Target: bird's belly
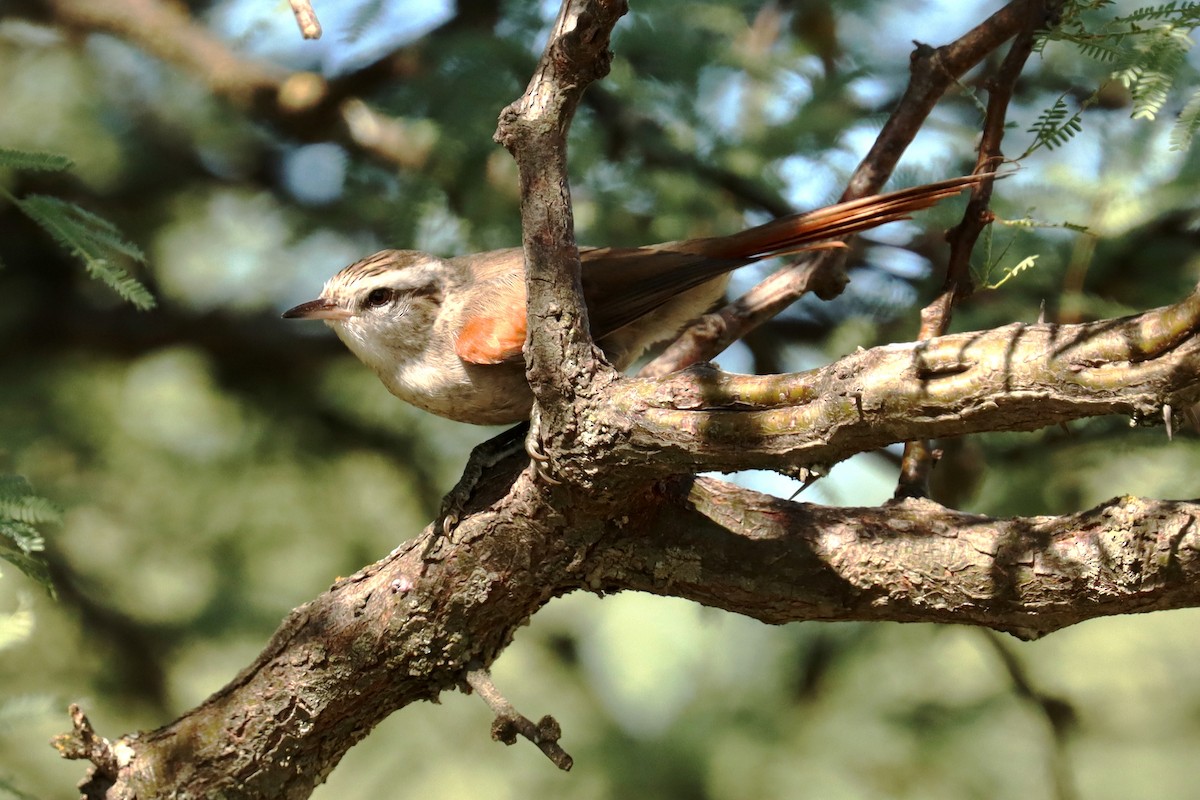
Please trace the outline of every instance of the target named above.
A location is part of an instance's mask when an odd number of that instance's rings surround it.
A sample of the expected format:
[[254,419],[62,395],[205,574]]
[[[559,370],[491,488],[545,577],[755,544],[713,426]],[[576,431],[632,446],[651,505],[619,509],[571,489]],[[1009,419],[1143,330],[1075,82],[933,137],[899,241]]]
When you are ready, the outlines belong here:
[[482,425],[503,425],[521,422],[529,418],[533,400],[532,393],[525,379],[523,363],[487,365],[473,365],[460,362],[455,368],[442,368],[430,370],[414,369],[405,370],[390,381],[385,378],[384,382],[394,395],[428,412],[456,421]]

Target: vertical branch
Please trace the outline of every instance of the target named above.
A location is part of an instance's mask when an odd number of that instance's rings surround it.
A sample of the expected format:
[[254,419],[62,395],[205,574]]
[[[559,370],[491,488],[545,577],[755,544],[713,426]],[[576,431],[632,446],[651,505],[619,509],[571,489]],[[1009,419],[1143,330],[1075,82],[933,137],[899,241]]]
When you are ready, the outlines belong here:
[[[994,217],[989,207],[995,178],[989,178],[974,187],[962,220],[947,233],[950,251],[945,277],[940,292],[921,312],[918,340],[924,341],[946,334],[951,321],[954,304],[970,295],[974,288],[970,273],[970,257],[978,237]],[[1044,17],[1031,15],[1026,18],[1024,29],[1017,35],[996,74],[988,83],[988,100],[975,169],[979,172],[994,172],[1004,159],[1001,147],[1008,108],[1018,79],[1032,50],[1036,33],[1044,23]],[[906,441],[895,497],[927,496],[930,470],[937,458],[928,440]]]
[[574,395],[586,392],[598,367],[588,330],[586,309],[583,302],[567,170],[566,146],[568,129],[583,92],[590,83],[606,75],[610,66],[609,35],[618,18],[627,11],[626,0],[564,0],[543,54],[523,96],[502,111],[495,139],[513,154],[518,166],[522,199],[523,242],[527,271],[528,323],[526,347],[528,374],[540,411],[556,410]]

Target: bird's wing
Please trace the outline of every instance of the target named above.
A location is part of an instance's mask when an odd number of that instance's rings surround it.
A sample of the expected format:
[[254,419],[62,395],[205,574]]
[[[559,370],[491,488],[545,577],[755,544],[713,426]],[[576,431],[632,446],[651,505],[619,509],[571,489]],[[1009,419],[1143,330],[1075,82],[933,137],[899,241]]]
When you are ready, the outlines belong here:
[[[518,309],[514,308],[508,314],[477,314],[467,317],[459,332],[456,342],[456,354],[464,361],[475,364],[496,364],[521,360],[527,330],[526,311],[523,305]],[[520,296],[524,300],[524,291]]]
[[[832,205],[815,211],[787,216],[729,236],[698,239],[632,248],[581,248],[582,282],[593,338],[601,339],[658,308],[680,294],[743,265],[765,258],[830,246],[830,242],[888,222],[903,219],[984,180],[987,175],[972,175]],[[458,356],[473,363],[491,364],[520,359],[527,328],[524,310],[525,296],[519,250],[504,250],[482,256],[478,274],[496,282],[494,292],[480,292],[477,307],[469,312],[458,339]]]
[[520,247],[461,257],[460,262],[471,276],[473,301],[464,309],[454,349],[461,360],[474,364],[497,364],[520,360],[527,330],[523,254]]
[[581,251],[583,292],[589,313],[590,327],[594,339],[599,340],[661,307],[675,297],[747,263],[745,259],[712,258],[704,254],[676,248],[675,242],[638,248],[601,248]]
[[[659,249],[664,246],[643,248],[581,248],[584,293],[593,338],[600,339],[658,308],[678,294],[732,269],[740,263],[717,262],[700,254]],[[462,360],[476,364],[496,364],[520,360],[527,331],[525,291],[521,272],[493,270],[476,290],[477,300],[464,313],[456,342],[456,353]]]

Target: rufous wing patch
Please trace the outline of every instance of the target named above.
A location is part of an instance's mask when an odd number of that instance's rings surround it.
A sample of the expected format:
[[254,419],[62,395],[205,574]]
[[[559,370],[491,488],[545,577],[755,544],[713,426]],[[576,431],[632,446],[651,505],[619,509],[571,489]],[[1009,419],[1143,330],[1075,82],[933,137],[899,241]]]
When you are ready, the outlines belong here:
[[505,313],[498,316],[481,314],[468,318],[459,333],[456,343],[456,354],[464,361],[475,364],[497,364],[521,358],[527,327],[525,314],[523,308],[517,313]]

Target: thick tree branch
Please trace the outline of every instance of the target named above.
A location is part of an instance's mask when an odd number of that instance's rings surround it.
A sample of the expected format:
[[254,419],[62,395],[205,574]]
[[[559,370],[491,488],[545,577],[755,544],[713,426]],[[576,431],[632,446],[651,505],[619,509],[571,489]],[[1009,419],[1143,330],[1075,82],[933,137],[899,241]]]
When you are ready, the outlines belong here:
[[1200,602],[1200,504],[1119,497],[1085,512],[1059,517],[996,519],[953,511],[927,500],[910,499],[875,508],[845,509],[790,503],[709,479],[697,479],[690,490],[682,486],[677,507],[661,516],[653,536],[630,533],[609,540],[590,578],[606,589],[628,588],[690,599],[773,623],[808,619],[926,621],[975,624],[1032,639],[1096,616],[1192,606]]
[[331,770],[347,749],[393,710],[465,684],[469,672],[489,666],[519,626],[552,597],[580,588],[606,592],[634,589],[687,598],[773,623],[836,619],[955,622],[981,625],[1031,638],[1097,616],[1200,605],[1200,504],[1119,498],[1087,512],[1068,516],[998,520],[951,511],[926,500],[908,500],[882,508],[837,509],[793,504],[707,479],[627,498],[626,516],[606,521],[557,518],[535,513],[539,488],[524,474],[508,497],[463,522],[450,540],[439,536],[436,556],[423,560],[432,531],[293,612],[255,663],[202,705],[161,730],[120,738],[104,747],[63,745],[68,755],[100,761],[84,791],[113,798],[192,796],[299,798]]
[[901,441],[1000,430],[1030,430],[1085,417],[1117,413],[1157,424],[1165,404],[1180,408],[1200,398],[1200,287],[1180,303],[1121,319],[1074,325],[1016,323],[994,330],[949,335],[923,342],[878,347],[850,355],[824,368],[787,376],[734,376],[700,366],[659,381],[639,379],[619,383],[593,423],[597,430],[629,429],[629,437],[603,456],[604,463],[620,464],[627,473],[633,464],[657,474],[758,468],[781,469],[834,464],[854,454]]
[[611,60],[609,38],[616,21],[628,10],[624,0],[564,0],[542,57],[523,96],[502,112],[495,138],[513,154],[519,170],[522,202],[523,243],[526,265],[528,335],[526,343],[527,373],[537,401],[531,440],[539,439],[541,412],[550,412],[548,436],[570,435],[571,399],[591,395],[616,378],[614,370],[604,368],[590,337],[580,278],[580,262],[575,238],[566,160],[567,132],[583,92],[589,84],[607,74]]
[[[464,684],[470,671],[488,668],[519,627],[550,598],[581,588],[608,592],[635,589],[682,597],[772,622],[837,619],[965,622],[1032,637],[1096,616],[1200,604],[1197,505],[1120,498],[1090,512],[1063,517],[996,520],[949,511],[929,501],[911,500],[881,508],[833,509],[789,503],[709,480],[678,479],[656,486],[648,477],[710,460],[785,468],[917,436],[946,436],[982,429],[1029,429],[1064,419],[1116,411],[1157,419],[1162,404],[1200,396],[1200,289],[1179,304],[1125,319],[1081,325],[1024,325],[860,352],[817,372],[783,379],[687,372],[664,383],[626,380],[613,391],[617,411],[598,420],[612,429],[587,441],[598,475],[626,474],[619,507],[606,497],[611,486],[578,496],[579,503],[548,508],[541,483],[513,462],[486,475],[475,500],[480,508],[447,536],[426,534],[292,613],[254,664],[201,706],[159,731],[64,751],[98,762],[85,791],[111,798],[160,797],[187,791],[196,796],[304,798],[353,743],[394,710]],[[637,416],[618,413],[633,397],[640,404]],[[699,446],[705,456],[679,455]],[[771,456],[745,458],[752,448]]]

